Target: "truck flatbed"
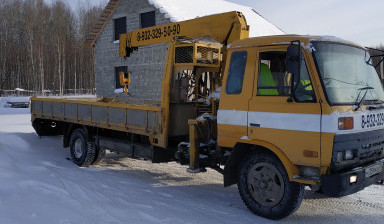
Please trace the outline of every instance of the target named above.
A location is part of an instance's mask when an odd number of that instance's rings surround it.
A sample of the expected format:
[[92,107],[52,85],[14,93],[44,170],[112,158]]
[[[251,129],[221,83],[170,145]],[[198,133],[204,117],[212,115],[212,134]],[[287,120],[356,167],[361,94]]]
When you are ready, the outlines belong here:
[[111,98],[71,98],[31,97],[32,106],[31,108],[32,120],[39,119],[73,123],[101,128],[106,128],[112,130],[127,132],[148,136],[153,136],[157,133],[161,132],[161,110],[160,101]]

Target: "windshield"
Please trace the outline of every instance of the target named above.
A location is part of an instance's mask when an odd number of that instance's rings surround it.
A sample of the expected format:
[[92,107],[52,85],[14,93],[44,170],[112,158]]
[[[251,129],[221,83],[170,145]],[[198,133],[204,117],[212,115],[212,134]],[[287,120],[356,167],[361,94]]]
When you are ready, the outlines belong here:
[[341,104],[358,104],[362,101],[367,104],[376,104],[384,102],[384,94],[381,82],[374,68],[369,61],[370,57],[367,51],[360,48],[342,44],[323,42],[314,42],[313,44],[315,48],[314,54],[325,89],[330,105]]

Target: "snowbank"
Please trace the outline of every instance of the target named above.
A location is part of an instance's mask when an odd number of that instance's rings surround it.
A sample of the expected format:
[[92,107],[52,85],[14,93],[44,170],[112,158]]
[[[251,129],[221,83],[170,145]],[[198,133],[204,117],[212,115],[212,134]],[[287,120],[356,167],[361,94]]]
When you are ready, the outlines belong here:
[[29,98],[31,97],[0,97],[0,125],[2,124],[2,120],[4,122],[10,122],[8,121],[3,120],[4,117],[1,117],[1,115],[6,114],[24,114],[29,113],[30,109],[28,108],[10,108],[10,104],[7,102],[29,102]]

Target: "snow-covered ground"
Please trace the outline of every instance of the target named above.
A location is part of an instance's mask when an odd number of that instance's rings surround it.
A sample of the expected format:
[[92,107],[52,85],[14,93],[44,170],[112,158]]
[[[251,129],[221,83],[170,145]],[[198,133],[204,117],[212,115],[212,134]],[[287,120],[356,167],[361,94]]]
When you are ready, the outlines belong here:
[[[147,161],[130,159],[110,153],[101,165],[89,168],[79,168],[70,161],[68,150],[63,148],[60,137],[38,137],[31,126],[30,121],[29,109],[17,109],[4,107],[5,98],[0,98],[0,224],[23,224],[27,223],[46,224],[101,224],[156,223],[170,224],[179,223],[251,223],[269,224],[277,222],[264,219],[252,214],[243,204],[235,186],[224,188],[222,184],[222,175],[209,169],[207,173],[191,174],[185,172],[186,168],[175,163],[163,164],[152,164]],[[374,185],[356,194],[337,199],[324,197],[318,194],[307,191],[304,200],[297,213],[277,223],[384,223],[384,185]]]

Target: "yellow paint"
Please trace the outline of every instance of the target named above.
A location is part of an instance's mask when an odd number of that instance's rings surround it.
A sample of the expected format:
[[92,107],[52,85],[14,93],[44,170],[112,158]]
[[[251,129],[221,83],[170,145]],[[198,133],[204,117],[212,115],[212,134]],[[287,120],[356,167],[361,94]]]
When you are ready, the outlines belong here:
[[124,89],[123,93],[128,94],[128,85],[129,85],[131,81],[130,77],[131,75],[128,71],[128,73],[121,72],[119,73],[120,85],[121,85],[125,88]]
[[198,123],[197,120],[190,120],[188,121],[189,127],[189,131],[190,147],[189,151],[190,157],[190,169],[195,170],[199,168],[199,149],[200,143],[197,132],[197,127]]
[[226,45],[236,40],[247,38],[249,37],[249,27],[246,22],[245,17],[239,12],[229,12],[210,16],[200,17],[195,19],[150,27],[132,31],[129,33],[120,35],[120,56],[123,57],[127,56],[127,48],[134,48],[159,43],[166,43],[178,38],[211,37],[219,43]]
[[242,137],[247,135],[247,127],[243,126],[236,126],[232,125],[218,124],[218,137],[217,135],[218,144],[223,147],[233,148],[239,142]]
[[104,98],[106,97],[98,98],[54,98],[42,97],[38,97],[34,96],[36,97],[31,97],[31,101],[36,101],[36,100],[44,102],[52,102],[71,103],[87,105],[101,106],[110,107],[121,108],[141,110],[157,111],[161,111],[161,108],[155,105],[150,105],[151,103],[140,105],[130,104],[125,103],[121,102],[119,98]]
[[[247,52],[247,58],[244,78],[242,92],[239,94],[224,94],[226,91],[227,81],[224,77],[222,88],[222,96],[226,96],[224,100],[220,99],[220,110],[229,110],[248,111],[248,103],[253,93],[253,87],[256,62],[257,55],[256,48],[237,48],[228,52],[228,59],[234,52]],[[225,67],[225,71],[229,70],[230,65],[229,60]],[[242,136],[247,135],[244,132]]]

